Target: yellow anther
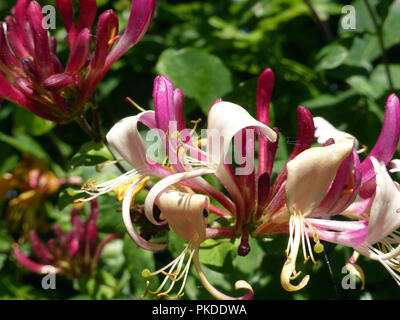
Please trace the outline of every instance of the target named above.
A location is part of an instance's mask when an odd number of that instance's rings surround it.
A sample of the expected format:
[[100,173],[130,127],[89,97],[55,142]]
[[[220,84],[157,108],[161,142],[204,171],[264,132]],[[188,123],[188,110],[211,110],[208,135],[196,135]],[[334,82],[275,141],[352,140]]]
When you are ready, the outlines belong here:
[[320,254],[318,253],[322,253],[324,251],[324,247],[323,244],[322,244],[318,241],[314,246],[314,252]]
[[180,135],[179,131],[176,131],[172,133],[171,136],[173,138],[177,140],[179,139],[179,135]]
[[151,273],[149,269],[144,269],[142,272],[142,276],[143,278],[147,278],[151,276]]

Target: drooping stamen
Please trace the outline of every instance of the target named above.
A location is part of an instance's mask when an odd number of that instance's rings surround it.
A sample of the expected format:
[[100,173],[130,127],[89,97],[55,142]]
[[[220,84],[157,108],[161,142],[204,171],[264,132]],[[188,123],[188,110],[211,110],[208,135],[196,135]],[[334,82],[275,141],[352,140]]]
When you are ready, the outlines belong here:
[[[150,272],[147,268],[142,271],[142,276],[146,278],[162,273],[165,277],[161,284],[157,289],[153,291],[149,289],[150,282],[147,280],[147,288],[145,292],[142,297],[144,297],[149,293],[156,296],[158,298],[163,296],[167,297],[171,299],[176,299],[181,297],[184,295],[183,292],[187,279],[189,269],[194,253],[196,249],[191,250],[191,246],[189,243],[185,248],[179,256],[167,265],[160,269],[154,272]],[[169,294],[172,290],[176,282],[178,282],[183,278],[182,284],[178,293],[174,296],[170,296]],[[186,255],[189,250],[191,252],[184,268],[182,269]],[[168,288],[164,291],[162,291],[166,284],[169,279],[171,282]]]

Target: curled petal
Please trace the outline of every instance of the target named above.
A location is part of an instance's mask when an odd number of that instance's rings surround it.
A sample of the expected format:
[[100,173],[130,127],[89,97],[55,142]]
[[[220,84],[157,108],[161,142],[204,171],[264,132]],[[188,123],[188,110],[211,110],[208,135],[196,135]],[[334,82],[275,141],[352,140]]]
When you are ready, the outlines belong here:
[[111,128],[106,137],[111,146],[117,150],[119,154],[135,168],[140,174],[161,177],[168,176],[171,172],[147,158],[146,153],[146,148],[137,127],[139,122],[144,123],[149,126],[155,127],[155,120],[154,111],[148,111],[137,114],[138,115],[122,119]]
[[398,98],[395,94],[391,94],[387,100],[386,105],[385,116],[381,132],[376,144],[365,160],[361,163],[362,171],[362,186],[359,194],[364,198],[370,197],[374,192],[375,183],[366,183],[375,177],[374,167],[371,161],[372,157],[376,158],[378,162],[382,162],[387,165],[393,156],[399,141],[400,133],[400,103]]
[[352,135],[346,132],[337,129],[331,124],[328,121],[321,117],[314,117],[313,122],[314,120],[315,132],[315,138],[317,138],[317,142],[322,145],[326,143],[329,139],[333,139],[335,143],[336,142],[339,142],[341,139],[346,138],[350,138],[354,139],[355,143],[355,148],[358,149],[358,144],[359,146],[358,140]]
[[146,250],[153,251],[159,251],[164,250],[168,243],[162,244],[152,243],[146,240],[138,234],[134,227],[132,223],[130,212],[131,202],[133,196],[136,188],[136,183],[133,183],[128,189],[124,198],[122,206],[122,214],[124,223],[126,227],[128,233],[132,240],[140,247]]
[[197,248],[194,253],[193,260],[194,265],[201,281],[203,285],[210,294],[215,298],[219,300],[249,300],[253,299],[254,295],[253,289],[250,284],[243,280],[237,281],[234,286],[235,290],[246,289],[247,293],[240,297],[235,297],[229,296],[221,292],[214,287],[208,280],[202,271],[201,266],[199,260],[199,251]]
[[119,40],[118,43],[107,58],[105,69],[108,70],[114,62],[126,52],[133,46],[143,37],[150,25],[153,17],[156,4],[156,0],[133,0],[131,8],[130,15],[127,26],[123,34]]
[[158,198],[167,187],[185,180],[189,180],[192,178],[214,173],[214,170],[208,169],[198,169],[190,172],[184,172],[171,175],[161,180],[152,187],[147,196],[145,202],[145,214],[148,219],[154,224],[158,225],[159,223],[155,219],[153,213],[155,203]]
[[[48,266],[43,264],[39,264],[26,257],[18,247],[18,245],[14,244],[13,247],[13,253],[16,260],[20,265],[29,270],[35,273],[40,274],[46,273],[47,268]],[[56,271],[60,271],[59,270],[55,268]]]

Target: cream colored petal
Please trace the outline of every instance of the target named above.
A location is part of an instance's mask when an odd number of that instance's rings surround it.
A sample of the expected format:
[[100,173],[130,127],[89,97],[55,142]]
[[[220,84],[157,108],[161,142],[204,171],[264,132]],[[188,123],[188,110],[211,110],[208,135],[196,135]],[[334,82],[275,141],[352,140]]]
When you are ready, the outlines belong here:
[[323,118],[321,117],[314,117],[315,134],[314,135],[317,140],[318,143],[323,144],[330,138],[334,139],[335,142],[339,142],[341,139],[348,138],[354,139],[355,143],[355,148],[358,149],[358,145],[359,145],[358,141],[355,137],[350,134],[343,131],[337,129],[331,124]]
[[337,143],[324,147],[317,147],[306,150],[297,156],[287,164],[287,173],[286,193],[288,209],[292,213],[297,212],[307,217],[320,203],[326,195],[330,185],[339,167],[345,158],[349,156],[355,142],[351,139],[346,138]]
[[192,243],[195,247],[205,240],[206,234],[206,216],[204,216],[205,210],[208,214],[208,198],[205,196],[197,194],[191,194],[174,191],[162,193],[157,202],[158,206],[169,225],[182,240]]

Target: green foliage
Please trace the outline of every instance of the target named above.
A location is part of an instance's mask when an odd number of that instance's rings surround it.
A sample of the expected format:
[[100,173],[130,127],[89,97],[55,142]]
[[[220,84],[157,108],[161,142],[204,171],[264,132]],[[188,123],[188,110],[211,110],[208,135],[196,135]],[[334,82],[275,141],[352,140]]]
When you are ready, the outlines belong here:
[[[280,129],[280,141],[272,176],[274,180],[285,164],[295,144],[297,132],[296,106],[304,105],[316,116],[323,116],[340,129],[349,131],[370,149],[378,137],[383,120],[385,102],[389,94],[400,91],[400,2],[396,0],[369,0],[379,29],[375,25],[365,0],[351,1],[356,13],[356,30],[346,30],[341,27],[342,9],[349,1],[329,0],[189,0],[185,1],[159,0],[151,29],[141,41],[117,62],[97,88],[96,97],[100,119],[100,132],[105,133],[120,119],[137,114],[137,110],[124,100],[129,96],[146,111],[153,108],[152,92],[155,75],[165,74],[184,95],[184,114],[188,128],[192,119],[203,118],[200,127],[205,127],[208,110],[215,99],[220,98],[240,104],[255,116],[258,75],[266,68],[274,69],[275,81],[270,113],[271,125]],[[185,243],[172,231],[168,233],[168,248],[162,253],[152,253],[137,247],[127,234],[120,211],[121,207],[113,192],[99,198],[100,215],[97,226],[102,239],[110,233],[119,233],[122,237],[106,245],[93,278],[77,281],[61,278],[54,292],[40,290],[41,277],[30,273],[17,264],[11,253],[12,243],[19,241],[26,246],[27,240],[10,234],[7,223],[7,207],[13,196],[11,191],[0,199],[0,299],[139,299],[146,290],[146,280],[150,280],[150,289],[157,288],[162,278],[157,276],[145,280],[141,274],[143,269],[157,270],[176,258],[185,247]],[[206,240],[200,247],[200,262],[209,281],[222,291],[234,294],[233,283],[243,278],[253,286],[256,299],[359,299],[365,297],[376,299],[392,299],[398,296],[398,288],[379,263],[360,258],[366,276],[366,290],[341,290],[342,268],[353,252],[347,248],[326,244],[326,252],[317,256],[318,266],[299,263],[303,276],[310,273],[310,284],[303,290],[293,294],[283,290],[280,283],[280,272],[286,257],[287,235],[263,239],[250,238],[251,252],[245,257],[236,255],[240,240]],[[26,154],[40,159],[60,178],[81,177],[85,183],[89,178],[101,182],[121,174],[114,165],[97,172],[95,166],[115,159],[103,143],[95,142],[75,123],[56,125],[4,100],[0,112],[0,175],[13,172]],[[45,239],[51,238],[54,224],[69,226],[69,214],[73,201],[81,198],[80,185],[65,185],[43,201],[39,214],[45,214],[45,225],[40,231]],[[101,12],[113,7],[120,18],[120,31],[126,26],[131,0],[97,0]],[[192,265],[185,290],[185,299],[210,299]],[[58,55],[66,60],[67,48],[66,34],[58,17],[57,29]],[[9,13],[11,2],[0,0],[0,17],[2,21]],[[135,203],[142,205],[145,193],[141,193]],[[96,116],[89,109],[87,117],[91,120]],[[213,185],[218,183],[215,178],[207,177]],[[120,162],[124,169],[130,169],[126,162]],[[385,52],[381,49],[381,35]],[[332,269],[330,273],[326,258]]]

